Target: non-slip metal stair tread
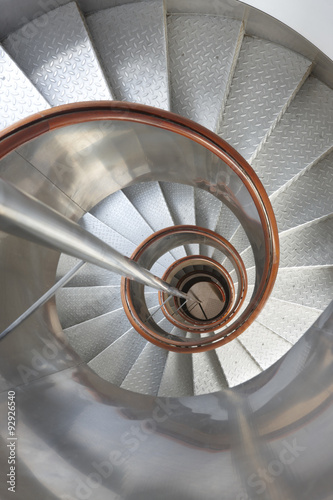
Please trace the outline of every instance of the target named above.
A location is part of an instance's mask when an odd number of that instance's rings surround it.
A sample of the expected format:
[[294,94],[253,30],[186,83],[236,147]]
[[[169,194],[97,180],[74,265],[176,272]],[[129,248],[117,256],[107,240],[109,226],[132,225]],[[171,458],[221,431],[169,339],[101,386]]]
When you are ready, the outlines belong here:
[[171,100],[172,111],[195,121],[214,131],[217,131],[234,65],[236,61],[243,34],[242,22],[217,16],[206,16],[190,14],[172,14],[167,17]]
[[158,393],[158,396],[168,397],[171,393],[173,397],[185,397],[193,394],[193,379],[192,356],[170,351],[168,354],[167,358]]
[[49,108],[50,107],[48,103],[29,80],[4,49],[0,45],[0,130],[5,128],[30,115]]
[[230,388],[240,384],[257,375],[263,370],[260,367],[236,338],[235,340],[228,343],[215,350],[217,355]]
[[269,328],[274,331],[289,342],[295,344],[299,339],[319,317],[322,311],[294,303],[289,302],[287,297],[283,300],[276,299],[275,297],[270,297],[257,318],[257,322]]
[[162,0],[153,0],[127,4],[100,11],[87,17],[87,23],[98,51],[104,64],[105,71],[117,99],[149,105],[164,109],[169,109],[169,97],[167,64],[165,14]]
[[272,205],[280,232],[297,226],[329,214],[333,212],[333,201],[332,197],[333,189],[333,152],[306,170],[291,184],[279,193],[272,201]]
[[[221,213],[221,209],[222,205],[219,199],[214,196],[210,193],[202,189],[199,188],[194,190],[195,200],[195,214],[196,222],[197,226],[206,228],[211,229],[215,228],[219,219]],[[200,254],[205,256],[211,257],[214,251],[213,247],[206,246],[204,245],[200,245]]]
[[100,100],[110,100],[112,96],[99,63],[80,13],[75,3],[71,2],[47,13],[40,18],[29,23],[7,37],[3,43],[6,49],[13,58],[48,102],[54,106],[81,101]]
[[146,345],[147,343],[146,339],[139,335],[134,328],[131,328],[117,339],[117,340],[107,347],[89,362],[89,366],[100,376],[106,380],[120,386],[123,381]]
[[280,234],[280,267],[315,266],[333,265],[333,214],[331,215],[302,225]]
[[225,374],[215,351],[207,351],[205,352],[192,354],[193,372],[193,378],[194,394],[197,395],[215,392],[227,387],[228,385]]
[[121,385],[122,388],[143,394],[157,395],[164,369],[167,357],[167,351],[158,347],[148,342],[147,344],[129,372]]
[[221,126],[219,130],[219,135],[236,149],[247,161],[251,161],[265,139],[269,134],[300,86],[312,65],[306,58],[282,46],[260,38],[245,36],[242,44],[223,115]]
[[327,152],[333,145],[333,107],[330,103],[332,99],[332,90],[313,76],[310,76],[304,84],[262,148],[252,165],[270,196],[306,167],[310,165]]

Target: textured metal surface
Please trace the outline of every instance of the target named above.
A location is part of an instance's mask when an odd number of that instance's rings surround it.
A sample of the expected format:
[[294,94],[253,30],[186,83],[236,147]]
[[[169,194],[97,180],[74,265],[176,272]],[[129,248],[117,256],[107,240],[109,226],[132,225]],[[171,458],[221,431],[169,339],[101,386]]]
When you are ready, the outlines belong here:
[[6,49],[13,58],[48,102],[53,106],[75,102],[106,99],[113,99],[98,61],[88,34],[76,4],[73,2],[49,12],[42,17],[41,21],[36,29],[36,22],[29,23],[8,37],[3,43]]
[[167,358],[158,393],[158,396],[165,397],[176,397],[189,396],[193,395],[193,380],[192,357],[191,355],[185,355],[181,353],[169,352]]
[[157,395],[166,362],[168,351],[160,348],[148,342],[147,344],[124,380],[121,386],[122,388],[143,394]]
[[117,99],[145,104],[169,110],[169,95],[166,47],[165,14],[162,0],[155,0],[120,6],[98,12],[88,17],[87,22],[98,51],[104,64],[105,70]]
[[122,308],[91,319],[83,323],[65,329],[64,333],[70,344],[82,359],[87,362],[92,359],[111,344],[126,331],[130,329],[131,326]]
[[222,389],[228,386],[227,380],[215,351],[207,351],[205,352],[192,354],[193,372],[193,382],[194,394],[197,395],[211,393]]
[[[171,215],[160,186],[158,182],[148,182],[144,183],[139,183],[128,187],[123,190],[126,196],[131,202],[139,213],[149,225],[154,232],[158,231],[163,228],[173,226],[174,222]],[[170,252],[176,260],[186,256],[185,250],[181,247]]]
[[[236,249],[240,254],[246,268],[252,268],[255,264],[254,255],[251,246],[249,249],[249,240],[247,235],[245,232],[243,227],[239,225],[238,228],[230,239],[230,242]],[[231,264],[226,262],[226,269],[231,272],[232,268]],[[244,250],[247,250],[245,254]],[[244,252],[244,254],[241,253]]]
[[300,338],[311,326],[318,318],[321,313],[321,311],[307,307],[294,303],[290,303],[287,301],[275,299],[274,297],[270,297],[265,306],[265,307],[258,317],[257,321],[272,330],[292,344],[295,344]]
[[332,215],[298,227],[285,232],[280,235],[280,267],[309,266],[333,265],[333,213]]
[[331,301],[333,294],[333,266],[326,267],[312,267],[286,268],[280,269],[277,278],[272,294],[273,297],[320,310],[324,310]]
[[218,128],[220,119],[233,69],[238,53],[243,33],[241,22],[215,16],[179,15],[172,14],[168,18],[168,38],[171,96],[171,110],[195,121],[214,131]]
[[120,291],[120,288],[116,286],[114,287],[96,286],[94,287],[67,287],[62,289],[57,292],[56,297],[57,310],[62,327],[65,328],[81,323],[93,318],[122,307]]
[[283,231],[317,218],[333,213],[333,201],[332,197],[333,189],[333,152],[317,163],[309,168],[292,183],[278,194],[272,201],[272,204],[278,225],[279,231]]
[[0,45],[0,130],[11,125],[17,121],[35,113],[49,108],[50,106],[38,91]]
[[247,161],[251,161],[262,144],[271,131],[302,83],[310,67],[310,62],[302,56],[281,46],[262,39],[245,36],[242,44],[224,112],[221,126],[219,130],[219,135],[235,148]]
[[264,370],[268,368],[285,354],[293,345],[269,329],[255,321],[242,335],[238,337],[239,341],[245,348],[260,366]]
[[117,340],[107,347],[89,362],[90,368],[96,372],[99,376],[108,381],[119,386],[120,386],[147,343],[147,341],[132,328],[116,339]]
[[[204,227],[209,229],[214,230],[220,217],[222,204],[217,198],[208,192],[204,190],[198,188],[194,190],[195,202],[195,210],[196,224],[201,227]],[[203,245],[200,245],[200,254],[210,257],[213,255],[214,248]]]
[[217,349],[216,352],[228,383],[229,387],[233,387],[246,381],[259,374],[262,370],[260,367],[244,348],[237,338],[235,340]]
[[[194,187],[182,184],[165,182],[161,182],[160,185],[165,199],[173,219],[175,225],[196,225],[196,221],[194,191]],[[188,254],[199,254],[199,245],[193,244],[187,246],[186,249]]]
[[[86,263],[84,267],[76,274],[67,286],[73,287],[96,286],[120,286],[120,281],[121,277],[117,274],[98,267],[94,265]],[[65,275],[79,260],[65,254],[61,254],[57,269],[56,279],[59,279]]]
[[280,188],[303,169],[314,162],[333,146],[333,116],[332,91],[326,86],[314,77],[309,77],[302,87],[275,129],[254,161],[252,165],[262,182],[269,196]]

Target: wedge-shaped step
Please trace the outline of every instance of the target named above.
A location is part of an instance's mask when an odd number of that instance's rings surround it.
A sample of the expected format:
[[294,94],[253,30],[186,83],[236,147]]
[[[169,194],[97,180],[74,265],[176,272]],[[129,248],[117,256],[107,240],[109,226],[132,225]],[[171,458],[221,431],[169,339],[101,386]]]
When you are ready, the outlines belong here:
[[[163,194],[160,186],[158,182],[149,182],[145,183],[141,183],[128,187],[123,190],[125,194],[141,215],[153,230],[155,232],[167,227],[173,226],[174,222]],[[176,260],[186,256],[185,249],[181,247],[171,251],[171,253]]]
[[280,235],[280,267],[314,266],[333,265],[333,214],[329,216],[303,225],[285,232]]
[[169,99],[166,42],[165,19],[163,0],[153,0],[123,5],[100,11],[88,17],[87,22],[98,51],[104,64],[107,76],[117,99],[149,105],[169,110]]
[[67,328],[74,325],[81,323],[93,318],[122,307],[120,288],[120,275],[118,286],[96,287],[68,287],[58,290],[56,297],[57,308],[60,321],[63,328]]
[[252,161],[258,150],[272,130],[308,74],[311,66],[310,62],[302,56],[281,46],[262,39],[245,36],[243,41],[223,116],[221,127],[218,134],[230,144],[248,161]]
[[117,340],[90,361],[89,366],[100,376],[104,379],[117,385],[120,386],[123,381],[148,342],[132,328],[116,339]]
[[255,321],[242,335],[238,337],[239,342],[241,343],[263,370],[267,369],[269,367],[284,355],[292,346],[292,344],[269,329]]
[[173,397],[183,397],[193,395],[193,380],[192,357],[190,354],[186,354],[174,352],[169,352],[167,358],[163,375],[158,393],[159,396],[164,397],[172,396]]
[[226,377],[229,387],[233,387],[247,381],[249,379],[259,374],[262,370],[259,365],[241,344],[238,339],[236,339],[223,346],[215,350],[218,357],[224,373]]
[[147,344],[129,372],[121,386],[122,388],[143,394],[157,395],[166,362],[168,351],[158,347],[148,342]]
[[[220,216],[222,204],[217,198],[210,193],[200,188],[194,190],[195,198],[196,224],[200,227],[204,227],[214,231]],[[200,254],[205,256],[211,257],[215,248],[204,245],[200,245]]]
[[285,300],[280,300],[273,297],[270,297],[260,315],[258,317],[256,321],[269,328],[289,342],[295,344],[303,334],[307,331],[320,315],[321,311],[307,307],[294,303],[290,303]]
[[[219,360],[215,351],[207,351],[205,352],[192,354],[193,372],[193,376],[194,394],[196,395],[209,393],[221,390],[221,389],[229,386]],[[194,333],[191,338],[195,338]]]
[[74,326],[68,328],[64,331],[65,335],[74,349],[85,362],[88,362],[120,337],[125,332],[129,330],[131,326],[122,308],[117,310],[110,312]]
[[80,13],[75,3],[71,2],[47,13],[13,33],[3,42],[6,49],[47,101],[53,106],[75,102],[102,99],[113,99],[98,61],[96,55]]
[[[86,263],[85,265],[78,273],[74,275],[72,279],[65,287],[84,287],[107,286],[119,286],[120,275],[91,264]],[[79,260],[67,255],[62,254],[59,260],[57,271],[57,281],[61,278],[77,264]]]
[[171,110],[195,121],[214,131],[217,131],[229,86],[243,36],[243,28],[240,22],[216,16],[205,16],[184,14],[180,15],[173,14],[168,17],[168,35],[171,99]]
[[0,129],[7,127],[24,118],[38,112],[49,108],[50,106],[34,86],[0,45]]
[[323,311],[328,305],[332,299],[333,293],[333,265],[326,267],[310,267],[288,268],[283,268],[279,270],[275,285],[272,294],[275,298],[317,309]]
[[279,231],[283,231],[313,220],[329,214],[333,212],[333,201],[332,197],[333,189],[333,152],[329,155],[303,172],[298,178],[279,193],[277,197],[272,199],[272,204],[278,225]]
[[333,147],[333,121],[332,90],[311,75],[306,81],[270,136],[252,165],[262,182],[269,195],[275,192],[305,168],[312,164]]

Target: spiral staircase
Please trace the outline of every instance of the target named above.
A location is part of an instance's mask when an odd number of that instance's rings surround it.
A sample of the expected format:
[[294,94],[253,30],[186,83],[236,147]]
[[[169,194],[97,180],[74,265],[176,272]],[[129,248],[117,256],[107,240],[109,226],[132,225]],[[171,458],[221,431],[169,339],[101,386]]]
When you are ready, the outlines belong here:
[[[84,499],[282,499],[331,500],[332,496],[332,419],[333,333],[332,316],[333,274],[333,120],[332,67],[306,41],[268,17],[266,33],[258,24],[262,15],[252,9],[246,18],[239,2],[218,2],[214,12],[202,2],[180,2],[179,7],[157,0],[87,8],[70,1],[20,25],[3,40],[0,49],[0,149],[0,177],[74,221],[125,256],[144,260],[141,249],[153,244],[148,268],[159,278],[184,282],[195,275],[195,287],[222,274],[226,290],[240,300],[229,307],[238,330],[223,334],[224,316],[217,327],[208,328],[208,314],[215,318],[227,308],[213,309],[217,288],[202,288],[205,298],[184,316],[184,305],[154,289],[129,283],[119,275],[90,263],[84,263],[57,293],[1,340],[0,402],[1,414],[1,471],[7,471],[7,391],[16,388],[17,410],[17,499]],[[2,284],[0,334],[57,281],[64,279],[81,260],[1,232],[0,239]],[[263,185],[268,197],[261,195],[273,229],[278,228],[279,242],[269,253],[267,231],[257,206],[240,181],[243,166],[259,194]],[[224,241],[242,265],[238,268],[223,250]],[[1,498],[12,498],[5,478],[0,486]],[[213,155],[213,148],[231,156],[223,164]],[[269,276],[267,254],[280,268]],[[255,299],[265,279],[268,297]],[[204,328],[201,345],[192,320]],[[222,246],[210,243],[215,234]],[[163,234],[167,242],[176,239],[161,249]]]

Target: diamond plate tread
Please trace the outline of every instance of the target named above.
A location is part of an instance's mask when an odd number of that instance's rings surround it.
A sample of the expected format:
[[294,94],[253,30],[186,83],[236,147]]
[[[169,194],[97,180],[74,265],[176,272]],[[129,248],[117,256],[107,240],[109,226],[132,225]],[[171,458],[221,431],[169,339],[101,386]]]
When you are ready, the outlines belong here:
[[[194,190],[195,202],[195,211],[196,223],[198,226],[207,228],[214,231],[220,216],[222,203],[217,198],[207,191],[198,188]],[[205,256],[211,257],[214,251],[214,248],[206,245],[200,245],[200,254]]]
[[101,352],[89,362],[89,367],[96,372],[99,376],[108,381],[119,386],[120,386],[147,343],[146,339],[137,333],[134,328],[132,328],[125,333],[109,346]]
[[120,288],[119,286],[104,286],[100,287],[68,287],[59,289],[56,294],[56,302],[59,319],[63,328],[67,328],[83,322],[106,313],[113,311],[122,307]]
[[236,149],[247,161],[251,161],[260,147],[273,128],[302,83],[311,67],[311,63],[301,55],[274,43],[262,39],[245,36],[242,44],[227,100],[222,120],[222,124],[219,131],[219,135]]
[[[243,227],[239,225],[233,236],[231,237],[230,242],[234,247],[237,251],[240,254],[249,247],[250,243],[247,235]],[[255,266],[255,263],[253,251],[251,249],[245,254],[241,255],[243,261],[246,268],[250,268]],[[233,267],[230,261],[225,261],[224,264],[227,270],[230,271],[234,268]]]
[[147,344],[129,372],[121,386],[123,388],[138,393],[150,395],[157,395],[166,362],[168,351],[160,348],[148,342]]
[[333,146],[333,119],[332,90],[314,77],[309,77],[306,81],[255,159],[252,165],[262,182],[269,195],[275,192],[302,170],[316,161]]
[[292,344],[269,329],[255,321],[247,330],[238,337],[239,342],[241,343],[263,370],[268,368],[285,354],[292,346]]
[[[86,263],[84,267],[66,284],[64,288],[69,287],[78,287],[111,286],[120,286],[121,277],[117,274],[98,267],[94,265]],[[60,257],[57,269],[56,279],[59,280],[79,262],[79,259],[63,254]]]
[[167,19],[168,33],[169,61],[171,96],[171,107],[172,111],[191,119],[214,131],[218,129],[233,70],[237,57],[243,35],[242,22],[215,16],[189,15],[176,15],[172,14]]
[[48,102],[53,106],[75,102],[95,100],[110,100],[112,96],[90,40],[88,33],[76,4],[72,2],[47,13],[24,26],[10,35],[3,43],[9,53]]
[[272,296],[278,299],[284,300],[316,309],[323,311],[328,305],[332,299],[333,293],[333,266],[326,267],[310,267],[288,268],[280,268],[278,274],[274,288],[272,292]]
[[260,367],[249,354],[239,341],[236,339],[216,349],[216,353],[218,357],[224,373],[226,377],[229,387],[233,387],[247,381],[257,375],[263,370]]
[[170,351],[168,354],[158,394],[158,396],[165,397],[182,397],[191,396],[194,394],[193,385],[193,378],[192,355],[180,353]]
[[151,0],[119,6],[97,12],[87,18],[87,23],[98,51],[105,66],[105,70],[117,99],[149,105],[164,109],[169,109],[169,89],[167,63],[166,31],[165,14],[162,0]]
[[[227,381],[219,360],[215,351],[206,351],[192,354],[193,372],[193,387],[195,395],[211,393],[222,389],[228,387]],[[189,334],[189,337],[193,339],[198,338],[196,334]]]
[[[164,182],[160,182],[160,186],[175,225],[196,225],[196,221],[194,191],[194,187],[183,184]],[[199,245],[195,244],[192,244],[185,247],[188,254],[199,254]]]
[[332,215],[303,225],[285,232],[280,235],[280,267],[314,266],[333,265],[333,213]]
[[64,330],[64,334],[73,348],[84,361],[88,362],[120,337],[125,332],[129,330],[131,326],[122,308],[118,310],[96,317],[78,325],[75,325]]
[[257,319],[258,322],[263,325],[272,330],[289,342],[295,344],[304,333],[308,330],[321,314],[321,311],[285,301],[276,299],[274,297],[270,297]]
[[[237,229],[239,225],[239,221],[230,209],[225,205],[221,203],[221,211],[214,230],[223,237],[229,241],[230,239]],[[222,262],[225,258],[223,254],[217,250],[214,250],[212,257],[214,259],[218,262]]]
[[332,197],[333,189],[333,152],[326,157],[308,169],[294,182],[281,192],[272,200],[272,204],[278,226],[280,232],[329,214],[333,212],[333,201]]
[[[163,194],[160,186],[158,182],[148,182],[144,183],[140,183],[127,187],[123,191],[127,197],[142,217],[152,229],[155,232],[167,227],[173,226],[174,222]],[[170,252],[176,260],[186,256],[184,248],[180,247]]]
[[16,64],[0,45],[0,130],[5,128],[26,117],[50,107],[48,103],[19,68]]

